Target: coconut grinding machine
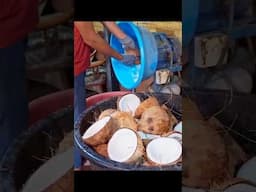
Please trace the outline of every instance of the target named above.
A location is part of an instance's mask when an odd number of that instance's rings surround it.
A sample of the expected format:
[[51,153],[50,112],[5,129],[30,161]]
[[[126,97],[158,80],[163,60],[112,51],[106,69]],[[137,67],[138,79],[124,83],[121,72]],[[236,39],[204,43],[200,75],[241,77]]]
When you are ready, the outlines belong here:
[[[179,95],[181,91],[180,87],[180,83],[178,75],[173,74],[180,74],[182,69],[181,60],[182,45],[178,38],[174,37],[167,36],[165,33],[151,32],[144,28],[136,25],[132,22],[118,22],[119,27],[134,40],[139,50],[141,63],[137,65],[128,66],[124,64],[113,58],[109,59],[107,62],[107,90],[112,91],[119,90],[119,83],[126,89],[134,91],[140,85],[142,81],[154,76],[154,81],[147,91],[156,92],[163,92],[168,93],[172,92]],[[117,39],[113,35],[109,35],[107,30],[105,30],[105,36],[107,40],[114,49],[121,53],[125,52]]]

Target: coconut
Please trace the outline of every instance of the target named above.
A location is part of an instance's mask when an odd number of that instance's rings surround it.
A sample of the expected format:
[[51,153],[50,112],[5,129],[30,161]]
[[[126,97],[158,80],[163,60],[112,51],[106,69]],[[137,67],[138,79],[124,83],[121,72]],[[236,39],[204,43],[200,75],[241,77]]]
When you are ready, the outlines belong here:
[[114,113],[112,113],[112,117],[115,121],[117,128],[122,128],[124,127],[132,129],[135,131],[137,131],[138,124],[137,124],[135,120],[131,114],[126,112],[117,111]]
[[176,131],[173,132],[166,136],[166,137],[175,139],[180,143],[182,144],[182,134],[179,132],[174,132]]
[[95,147],[94,148],[96,152],[105,157],[108,157],[107,148],[107,144],[102,144],[100,145],[99,145]]
[[141,159],[145,153],[144,148],[142,141],[136,133],[136,132],[128,128],[121,128],[123,129],[118,129],[113,135],[109,141],[107,151],[108,151],[108,155],[110,159],[118,162],[133,163],[135,163]]
[[88,128],[83,135],[82,138],[85,143],[92,146],[95,146],[106,143],[108,141],[116,127],[115,126],[114,120],[109,116],[107,116],[97,121]]
[[182,147],[180,143],[176,140],[172,138],[162,137],[154,139],[147,145],[146,150],[146,154],[148,159],[155,164],[160,165],[170,165],[176,162],[180,159],[182,152]]
[[123,96],[119,99],[118,99],[117,103],[117,107],[120,111],[127,112],[131,113],[134,117],[135,113],[135,112],[137,108],[140,104],[141,102],[139,97],[134,94],[127,94]]
[[182,121],[181,121],[174,127],[174,131],[182,133]]
[[111,115],[117,111],[116,109],[109,108],[111,109],[107,109],[103,111],[102,111],[98,118],[98,119],[102,119],[104,117],[109,116],[113,116]]
[[137,108],[135,112],[135,116],[136,118],[140,118],[143,112],[149,108],[153,106],[159,106],[159,104],[158,100],[154,97],[149,97],[149,98],[140,103],[140,104]]
[[161,135],[169,131],[170,129],[171,123],[170,118],[168,114],[162,107],[158,106],[153,106],[146,110],[142,115],[141,119],[139,123],[139,130],[144,132],[152,134]]

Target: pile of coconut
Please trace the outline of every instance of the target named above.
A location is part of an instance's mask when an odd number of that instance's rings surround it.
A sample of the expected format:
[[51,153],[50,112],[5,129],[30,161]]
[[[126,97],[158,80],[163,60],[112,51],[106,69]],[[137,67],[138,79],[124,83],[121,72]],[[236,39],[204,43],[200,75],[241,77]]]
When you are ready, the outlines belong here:
[[143,101],[134,94],[127,94],[117,99],[117,109],[112,108],[102,111],[97,119],[85,132],[82,136],[83,141],[90,146],[99,154],[114,161],[124,163],[137,164],[147,166],[154,166],[173,165],[181,162],[182,152],[182,121],[179,122],[166,105],[161,105],[155,96],[151,96]]

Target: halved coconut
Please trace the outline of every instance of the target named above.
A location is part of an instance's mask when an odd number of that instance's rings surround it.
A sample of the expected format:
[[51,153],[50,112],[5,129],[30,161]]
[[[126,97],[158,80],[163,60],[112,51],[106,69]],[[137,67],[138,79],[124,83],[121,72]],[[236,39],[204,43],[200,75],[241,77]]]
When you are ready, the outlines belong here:
[[240,184],[233,185],[224,190],[224,192],[255,192],[256,190],[256,185],[254,184],[242,183],[238,183]]
[[141,102],[139,97],[134,94],[127,94],[123,96],[119,99],[118,99],[117,103],[117,107],[120,111],[127,112],[131,113],[134,117],[135,113],[135,112],[137,108],[140,104]]
[[174,132],[170,134],[166,137],[175,139],[179,142],[182,143],[182,134],[179,132]]
[[153,139],[161,137],[159,136],[161,135],[157,135],[145,133],[141,131],[136,132],[138,133],[138,134],[141,138],[142,139],[151,139],[149,140]]
[[169,131],[170,129],[170,122],[171,124],[170,118],[168,114],[162,107],[158,106],[154,106],[149,108],[143,113],[139,123],[139,130],[144,132],[157,135],[161,135]]
[[94,148],[96,152],[105,157],[108,157],[107,146],[107,144],[102,144],[100,145],[99,145],[95,147]]
[[95,146],[106,143],[108,141],[112,134],[114,129],[116,128],[115,125],[114,120],[109,116],[107,116],[97,121],[88,128],[83,135],[82,138],[85,143],[92,146]]
[[136,133],[136,132],[128,128],[123,128],[118,130],[117,130],[113,135],[109,141],[107,151],[108,149],[108,154],[110,159],[118,162],[133,163],[134,163],[141,159],[145,152],[142,141]]
[[117,111],[111,115],[112,117],[113,118],[114,118],[117,128],[122,128],[124,127],[129,128],[135,131],[137,131],[138,125],[135,120],[131,114],[126,112]]
[[140,118],[143,112],[149,108],[153,106],[159,106],[159,104],[158,100],[154,97],[150,97],[148,98],[142,102],[140,104],[137,108],[135,112],[135,116],[136,118]]
[[98,118],[98,119],[102,119],[104,117],[109,116],[113,116],[111,115],[117,111],[116,109],[109,108],[111,109],[107,109],[103,111],[102,111]]
[[182,121],[181,121],[174,127],[174,131],[176,131],[182,133]]
[[172,138],[160,137],[162,138],[157,138],[153,140],[147,145],[146,150],[147,158],[154,163],[158,165],[169,165],[174,163],[180,159],[182,152],[182,147],[180,143],[176,140]]

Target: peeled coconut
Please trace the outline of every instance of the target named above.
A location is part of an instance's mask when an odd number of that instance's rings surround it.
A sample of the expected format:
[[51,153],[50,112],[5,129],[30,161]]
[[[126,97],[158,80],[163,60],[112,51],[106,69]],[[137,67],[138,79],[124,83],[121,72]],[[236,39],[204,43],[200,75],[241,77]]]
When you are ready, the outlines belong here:
[[142,102],[140,104],[137,108],[135,112],[135,116],[136,118],[140,118],[143,112],[149,108],[153,106],[159,106],[159,104],[158,100],[154,97],[150,97],[148,98]]
[[141,102],[139,97],[134,94],[127,94],[123,96],[117,101],[117,106],[120,111],[127,112],[131,113],[134,117],[135,113],[135,112],[137,108],[140,104]]
[[144,132],[157,135],[161,135],[169,131],[171,123],[170,118],[168,114],[162,107],[158,106],[154,106],[149,108],[142,114],[141,119],[139,123],[139,130]]
[[157,165],[170,165],[176,162],[180,159],[182,152],[182,147],[180,143],[176,140],[172,138],[162,137],[154,139],[147,145],[146,149],[146,153],[148,160],[152,162]]
[[104,117],[109,116],[113,116],[111,115],[117,111],[116,109],[109,108],[111,109],[107,109],[103,111],[102,111],[98,118],[98,119],[102,119]]
[[126,112],[116,111],[116,112],[112,114],[112,118],[114,118],[116,125],[118,128],[122,128],[124,127],[129,128],[135,131],[137,131],[138,124],[137,124],[135,120],[131,114]]
[[94,148],[96,152],[105,157],[108,157],[107,146],[107,144],[102,144],[100,145],[99,145],[95,147]]
[[92,146],[95,146],[106,143],[108,141],[112,134],[114,129],[116,129],[114,121],[110,116],[107,116],[97,121],[88,128],[83,135],[82,138],[85,143]]
[[113,135],[109,141],[107,151],[108,151],[108,155],[110,159],[118,162],[133,163],[134,163],[140,160],[143,156],[145,152],[144,147],[142,141],[138,135],[137,136],[136,132],[128,128],[121,128],[123,129],[118,129]]

